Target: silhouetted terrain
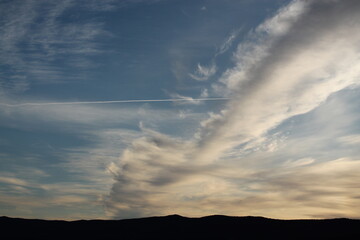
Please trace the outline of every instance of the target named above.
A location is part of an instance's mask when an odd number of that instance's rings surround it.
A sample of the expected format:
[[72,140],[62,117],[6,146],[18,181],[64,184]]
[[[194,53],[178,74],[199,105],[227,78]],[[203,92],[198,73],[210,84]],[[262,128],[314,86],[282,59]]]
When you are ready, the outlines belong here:
[[57,239],[61,238],[68,239],[153,239],[219,239],[223,240],[238,239],[360,239],[360,220],[342,219],[316,220],[276,220],[259,217],[243,217],[211,216],[200,218],[188,218],[177,215],[124,220],[55,221],[36,220],[0,217],[0,228],[3,236],[9,236],[5,239]]

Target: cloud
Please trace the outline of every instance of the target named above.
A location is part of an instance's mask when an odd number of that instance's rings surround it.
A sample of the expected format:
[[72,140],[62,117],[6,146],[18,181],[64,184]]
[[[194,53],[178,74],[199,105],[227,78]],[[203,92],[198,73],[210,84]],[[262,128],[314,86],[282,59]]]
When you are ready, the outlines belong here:
[[[110,176],[99,170],[101,168],[93,163],[100,156],[88,155],[85,163],[85,158],[80,173],[74,171],[68,171],[73,174],[71,179],[62,175],[64,179],[54,181],[54,174],[50,174],[51,170],[47,172],[31,167],[22,167],[14,165],[6,170],[1,172],[0,183],[0,207],[4,210],[2,214],[20,217],[33,217],[35,212],[38,217],[49,219],[59,218],[66,219],[77,219],[81,218],[90,219],[96,218],[102,215],[102,201],[100,200],[106,193],[111,185],[112,181]],[[73,158],[66,161],[75,161],[78,165],[73,164],[72,167],[78,167],[77,170],[79,170],[79,155],[77,159],[69,153],[66,157]],[[59,164],[51,164],[52,168],[56,168],[57,174],[61,174],[64,168],[59,168]],[[94,154],[96,149],[92,149]],[[2,208],[7,205],[7,209]],[[47,167],[43,166],[44,170]],[[70,211],[63,211],[67,209]]]
[[288,167],[296,167],[303,166],[311,164],[315,162],[315,159],[311,158],[301,158],[303,159],[299,159],[295,161],[289,161],[285,162],[285,164],[284,165]]
[[174,98],[168,99],[146,99],[124,100],[113,100],[97,101],[93,101],[61,102],[29,102],[12,104],[10,103],[0,103],[0,105],[7,107],[15,107],[34,106],[38,106],[61,105],[82,105],[99,104],[103,104],[126,103],[140,103],[163,102],[189,102],[197,104],[202,101],[214,101],[229,100],[229,98],[211,98],[205,97],[203,96],[207,96],[206,91],[201,92],[201,98],[195,98],[183,96],[179,94],[173,93],[175,94],[169,94]]
[[[346,158],[319,160],[310,156],[299,157],[302,153],[286,151],[281,153],[279,146],[262,148],[280,140],[270,133],[284,122],[301,115],[306,115],[326,102],[331,95],[351,86],[357,86],[360,73],[359,51],[360,35],[355,31],[359,17],[360,2],[354,0],[338,1],[327,1],[294,1],[284,7],[249,34],[248,39],[239,44],[234,60],[236,66],[226,71],[215,86],[225,90],[233,98],[221,112],[211,114],[210,118],[202,122],[193,139],[186,141],[170,137],[150,130],[148,135],[133,142],[120,158],[114,184],[106,203],[109,215],[118,218],[176,213],[193,216],[218,213],[235,215],[242,214],[286,218],[312,217],[318,215],[360,217],[359,212],[353,211],[358,203],[357,187],[359,167],[359,160]],[[198,72],[204,75],[212,71],[199,65]],[[274,157],[282,153],[283,162],[276,165]],[[304,143],[312,138],[310,133]],[[267,159],[273,159],[271,165]]]
[[345,159],[341,158],[326,162],[312,165],[299,169],[286,171],[276,176],[269,177],[268,182],[263,185],[268,190],[279,194],[283,200],[288,203],[292,202],[296,204],[301,204],[303,213],[303,216],[311,217],[322,216],[330,217],[338,215],[353,217],[358,217],[359,213],[355,207],[359,202],[356,183],[359,178],[357,172],[360,166],[360,160]]
[[203,66],[199,63],[197,66],[197,68],[194,74],[189,74],[191,78],[192,78],[198,81],[203,81],[207,80],[216,73],[217,69],[215,64],[214,63],[209,66]]
[[[140,100],[140,104],[132,105],[114,104],[114,102],[101,101],[89,102],[44,102],[16,104],[0,104],[0,112],[2,116],[0,123],[3,126],[13,126],[21,129],[28,128],[37,127],[40,122],[41,127],[57,125],[61,123],[63,127],[62,131],[73,131],[77,128],[78,130],[90,127],[112,128],[126,125],[128,127],[132,125],[136,128],[140,121],[147,123],[155,122],[164,124],[168,121],[177,122],[176,109],[171,109],[167,110],[154,108],[146,104],[149,100]],[[186,99],[178,98],[180,99],[154,100],[154,102],[163,102],[190,103],[194,102],[199,103],[203,101],[225,101],[229,100],[225,98],[203,98],[199,99],[185,98]],[[191,118],[198,119],[205,113],[193,113]],[[124,103],[121,99],[120,103]],[[125,99],[125,103],[129,102]]]
[[208,89],[202,89],[200,96],[202,98],[208,98],[209,96]]
[[189,76],[195,80],[200,81],[205,81],[207,80],[214,75],[217,71],[216,58],[220,55],[224,54],[232,45],[234,41],[237,37],[241,31],[243,29],[240,29],[233,31],[224,41],[214,55],[211,63],[207,66],[201,65],[199,62],[194,73],[190,73]]
[[112,188],[111,200],[106,202],[109,214],[117,217],[119,210],[124,217],[128,217],[158,214],[155,212],[161,212],[162,204],[169,200],[169,196],[163,189],[168,190],[168,187],[178,182],[185,175],[189,175],[195,170],[190,165],[186,156],[191,148],[193,147],[191,142],[186,143],[179,139],[175,139],[151,130],[145,129],[146,135],[142,138],[140,138],[133,142],[130,147],[123,152],[118,172],[116,172],[115,178],[116,182]]
[[17,185],[23,186],[27,186],[28,184],[24,181],[20,179],[11,177],[0,177],[0,182],[1,182]]
[[[13,192],[7,189],[5,191],[1,190],[0,205],[5,215],[11,215],[15,217],[22,217],[31,218],[36,214],[39,218],[46,219],[65,219],[69,220],[88,219],[97,219],[101,213],[101,192],[93,189],[87,191],[89,192],[84,194],[84,189],[91,188],[86,185],[76,185],[76,183],[70,182],[64,183],[58,184],[56,188],[51,188],[45,185],[37,187],[25,188],[14,187]],[[73,193],[69,193],[67,192],[72,184]],[[41,196],[34,194],[34,192],[41,192]]]
[[[59,217],[67,219],[105,217],[102,211],[104,197],[109,190],[113,182],[112,176],[116,173],[117,166],[110,162],[116,162],[122,150],[135,139],[144,136],[137,128],[140,121],[149,126],[159,125],[163,128],[168,127],[169,122],[174,123],[179,127],[179,134],[183,136],[191,132],[191,128],[184,128],[192,121],[198,122],[206,114],[186,112],[186,119],[180,119],[176,109],[162,109],[145,104],[126,106],[117,104],[108,106],[93,104],[62,104],[58,102],[55,106],[42,101],[40,105],[27,105],[7,107],[0,107],[1,117],[0,125],[4,128],[10,126],[20,132],[25,129],[26,133],[40,130],[49,134],[51,144],[53,137],[60,140],[51,149],[52,161],[48,162],[48,141],[38,143],[37,138],[20,158],[29,162],[41,163],[41,169],[50,171],[45,173],[27,168],[20,169],[21,162],[17,153],[2,154],[1,157],[4,161],[8,173],[1,172],[0,185],[0,206],[14,206],[15,210],[3,213],[14,216],[30,216],[35,212],[38,217],[50,218]],[[79,142],[69,144],[59,139],[64,135],[74,136]],[[2,144],[15,145],[19,142],[3,141]],[[71,209],[73,215],[69,212],[61,212],[61,208]],[[34,144],[40,144],[38,153]],[[45,210],[37,210],[42,206],[46,206]],[[24,203],[31,200],[34,204]],[[32,139],[32,134],[25,135]],[[57,132],[60,128],[60,138]],[[56,173],[51,172],[56,168]],[[16,206],[23,206],[17,209]]]
[[215,55],[216,58],[219,55],[223,54],[228,51],[233,44],[234,40],[235,40],[242,30],[242,28],[241,28],[232,32],[224,41],[219,48]]
[[198,105],[202,103],[204,101],[225,101],[230,99],[228,98],[209,98],[202,93],[204,93],[203,91],[200,95],[200,98],[194,98],[186,96],[181,95],[177,93],[172,93],[169,95],[173,98],[168,100],[172,102],[173,102],[176,104],[182,105],[187,104]]
[[[339,3],[314,3],[310,9],[304,12],[302,16],[292,9],[297,9],[298,1],[285,8],[301,17],[287,33],[283,33],[283,26],[279,29],[277,25],[266,24],[266,38],[270,36],[270,40],[262,40],[264,32],[259,31],[258,41],[262,42],[262,46],[250,47],[256,50],[251,52],[250,57],[243,58],[244,49],[241,45],[238,52],[239,59],[238,66],[226,73],[222,81],[226,83],[229,90],[233,92],[234,99],[220,117],[208,122],[206,128],[217,129],[209,134],[207,129],[205,129],[207,136],[202,147],[206,153],[209,148],[213,150],[212,157],[217,159],[215,152],[220,153],[231,146],[245,143],[254,138],[259,137],[285,120],[293,116],[306,113],[320,105],[333,93],[357,83],[357,79],[359,75],[358,48],[359,37],[355,34],[352,39],[347,38],[355,26],[349,24],[351,18],[356,18],[356,11],[347,8],[346,14],[340,15],[331,23],[326,19],[333,14]],[[275,18],[275,24],[281,20],[283,14],[287,20],[289,12],[282,10]],[[256,60],[250,62],[248,58]],[[257,30],[263,28],[262,24]],[[316,33],[312,28],[317,28]],[[343,61],[337,61],[341,57]]]
[[343,144],[352,145],[359,144],[360,142],[360,135],[348,135],[346,136],[340,137],[338,140],[339,142]]
[[[101,53],[101,49],[97,42],[97,38],[105,36],[109,37],[109,34],[103,30],[103,24],[95,19],[89,19],[85,22],[78,21],[74,19],[69,18],[70,22],[63,22],[63,17],[68,11],[78,7],[79,2],[71,0],[57,2],[41,1],[20,1],[2,2],[0,20],[2,23],[2,27],[0,31],[0,56],[1,64],[4,69],[1,79],[1,84],[12,82],[20,87],[18,79],[22,79],[22,91],[26,90],[34,83],[57,83],[66,81],[70,79],[83,79],[84,75],[74,70],[84,69],[94,64],[85,58],[88,56]],[[87,8],[80,7],[82,11],[86,11]],[[3,91],[7,91],[6,87]]]

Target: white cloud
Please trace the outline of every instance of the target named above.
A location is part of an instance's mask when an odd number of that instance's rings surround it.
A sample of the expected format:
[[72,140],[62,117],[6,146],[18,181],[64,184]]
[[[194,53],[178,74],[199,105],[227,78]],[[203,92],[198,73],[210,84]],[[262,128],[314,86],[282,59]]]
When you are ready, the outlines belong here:
[[[215,119],[212,123],[208,121],[208,128],[216,129],[204,141],[204,151],[212,149],[210,154],[214,160],[226,149],[234,145],[245,143],[253,138],[257,138],[290,117],[310,111],[326,100],[329,95],[342,89],[357,83],[357,79],[359,75],[358,44],[360,37],[355,33],[351,39],[347,37],[353,30],[354,25],[348,25],[348,18],[356,18],[356,11],[350,11],[345,15],[338,16],[332,23],[322,21],[318,26],[314,24],[333,12],[333,8],[323,12],[315,12],[318,8],[314,7],[316,10],[310,11],[294,25],[294,29],[289,30],[288,34],[283,33],[280,39],[276,33],[276,38],[269,41],[260,41],[262,45],[254,49],[267,49],[266,52],[251,51],[250,57],[257,59],[255,62],[240,58],[237,66],[224,76],[229,89],[233,92],[234,98],[227,110],[223,112],[222,118]],[[314,27],[318,27],[318,31],[313,31]],[[271,42],[268,47],[265,42]],[[279,14],[284,14],[284,9]],[[242,51],[236,53],[241,55]],[[341,57],[342,61],[337,61]],[[236,79],[236,83],[232,80]]]
[[356,143],[356,145],[360,144],[360,135],[349,135],[341,137],[338,140],[340,143],[350,145],[355,145]]
[[224,53],[228,51],[231,46],[232,46],[234,41],[240,33],[242,30],[242,28],[241,28],[232,32],[224,41],[219,48],[215,55],[215,57]]
[[296,167],[303,166],[311,164],[315,162],[315,159],[311,158],[301,158],[303,159],[299,159],[295,161],[289,161],[285,162],[284,166],[289,167]]
[[[0,107],[0,112],[3,117],[0,125],[7,126],[11,125],[23,129],[37,127],[40,122],[42,125],[51,126],[61,124],[64,126],[63,131],[73,131],[78,127],[91,126],[95,126],[103,128],[120,127],[118,125],[131,123],[136,128],[139,121],[152,122],[164,122],[172,120],[176,120],[176,110],[172,110],[152,109],[144,104],[131,106],[127,105],[112,105],[106,107],[94,104],[64,104],[66,105],[58,104],[55,109],[52,104],[46,104],[49,102],[44,102],[37,105],[28,105],[13,107]],[[197,102],[199,101],[190,99],[184,102]],[[65,123],[71,123],[70,125]]]
[[[1,74],[0,87],[4,83],[14,82],[18,90],[27,90],[34,82],[39,83],[57,83],[66,81],[70,79],[81,79],[85,76],[72,71],[75,67],[78,69],[93,66],[92,62],[84,58],[90,55],[98,54],[101,52],[96,40],[99,36],[109,36],[103,29],[101,22],[90,19],[85,23],[77,22],[64,22],[60,19],[66,11],[77,6],[78,2],[71,0],[57,2],[41,1],[21,1],[1,2],[1,8],[0,20],[2,23],[2,27],[0,31],[0,56],[1,64],[7,69],[6,74]],[[18,79],[22,79],[22,83],[19,83]],[[6,87],[3,91],[9,91]],[[59,65],[59,61],[64,63]],[[81,8],[85,11],[86,8]]]
[[6,177],[2,176],[1,178],[0,176],[0,182],[4,182],[5,183],[18,185],[23,186],[28,186],[28,184],[24,181],[18,178],[10,177]]
[[[358,181],[359,161],[350,159],[328,160],[323,163],[313,156],[300,156],[299,151],[288,151],[280,152],[279,141],[271,139],[271,131],[288,119],[310,112],[325,102],[330,95],[350,86],[357,85],[360,74],[360,35],[354,30],[358,21],[360,5],[358,1],[294,1],[282,9],[273,17],[267,20],[249,35],[249,39],[240,44],[235,55],[236,66],[223,75],[218,86],[222,84],[233,97],[225,109],[202,122],[201,127],[192,140],[184,141],[151,131],[148,136],[134,141],[122,155],[118,164],[119,168],[113,187],[107,202],[108,211],[111,216],[124,218],[128,217],[177,213],[193,216],[218,213],[231,214],[265,215],[270,217],[291,218],[322,216],[327,212],[332,216],[343,216],[358,217],[360,212],[355,211],[359,199],[353,188]],[[199,65],[198,71],[205,75],[211,71]],[[282,154],[283,163],[275,164],[275,157]],[[245,155],[248,151],[253,155]]]
[[197,66],[197,68],[193,74],[189,74],[191,78],[192,78],[198,81],[205,81],[207,80],[216,73],[217,69],[215,63],[210,64],[212,65],[207,66],[203,66],[199,63]]
[[209,96],[208,89],[204,89],[201,91],[200,98],[208,98]]
[[[224,73],[219,82],[226,84],[227,90],[239,89],[239,84],[243,81],[249,81],[247,75],[253,72],[252,68],[262,62],[270,53],[268,52],[289,29],[292,25],[306,10],[307,2],[303,1],[293,1],[288,6],[284,7],[273,17],[268,19],[254,30],[250,32],[243,42],[238,45],[237,51],[234,55],[234,59],[236,64],[236,68],[229,69]],[[219,85],[215,85],[215,87],[220,87]]]
[[[95,148],[92,153],[87,155],[83,154],[84,160],[80,156],[76,156],[69,154],[65,156],[73,159],[67,159],[69,165],[59,169],[60,164],[48,164],[53,168],[57,167],[57,173],[61,173],[67,167],[73,167],[72,171],[68,171],[68,173],[74,173],[71,179],[64,177],[58,180],[54,183],[54,176],[50,172],[45,172],[36,168],[28,167],[13,166],[6,171],[1,171],[0,184],[0,206],[9,206],[9,213],[5,208],[3,214],[20,217],[33,217],[35,212],[39,218],[40,217],[47,219],[51,218],[74,219],[84,218],[88,219],[100,217],[105,217],[102,212],[103,203],[101,199],[109,190],[113,181],[111,175],[103,173],[105,168],[95,164],[100,157]],[[72,209],[71,214],[67,213],[64,209]],[[108,161],[115,160],[110,158]],[[79,171],[77,173],[74,168]],[[41,213],[42,209],[45,212]],[[108,152],[107,155],[112,154]]]
[[176,99],[182,99],[186,101],[183,101],[175,102],[175,104],[179,104],[181,105],[188,104],[194,104],[196,105],[201,104],[201,101],[195,99],[191,97],[181,95],[177,93],[171,93],[170,96],[171,98]]

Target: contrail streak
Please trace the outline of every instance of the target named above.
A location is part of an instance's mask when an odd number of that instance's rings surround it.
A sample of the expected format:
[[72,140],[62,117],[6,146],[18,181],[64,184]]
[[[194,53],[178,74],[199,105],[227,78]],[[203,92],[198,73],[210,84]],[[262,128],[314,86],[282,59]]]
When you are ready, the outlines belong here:
[[158,102],[171,102],[200,101],[222,101],[231,99],[229,98],[199,98],[195,99],[189,98],[180,98],[176,99],[151,99],[129,100],[125,100],[93,101],[87,101],[65,102],[34,102],[26,103],[12,104],[0,103],[0,105],[10,107],[32,106],[36,106],[55,105],[72,105],[93,104],[102,104],[123,103],[137,103]]

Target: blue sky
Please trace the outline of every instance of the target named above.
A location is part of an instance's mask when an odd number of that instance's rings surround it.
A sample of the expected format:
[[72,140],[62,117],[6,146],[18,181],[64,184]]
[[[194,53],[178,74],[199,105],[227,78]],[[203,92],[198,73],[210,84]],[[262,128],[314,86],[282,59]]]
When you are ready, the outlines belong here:
[[252,215],[286,219],[346,217],[359,218],[360,128],[359,80],[360,72],[360,34],[356,31],[359,20],[360,2],[353,0],[285,1],[249,0],[168,0],[8,1],[0,2],[0,215],[53,219],[129,218],[171,214],[201,216],[213,214]]

